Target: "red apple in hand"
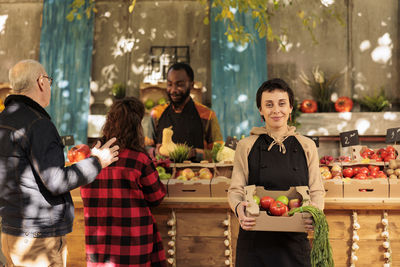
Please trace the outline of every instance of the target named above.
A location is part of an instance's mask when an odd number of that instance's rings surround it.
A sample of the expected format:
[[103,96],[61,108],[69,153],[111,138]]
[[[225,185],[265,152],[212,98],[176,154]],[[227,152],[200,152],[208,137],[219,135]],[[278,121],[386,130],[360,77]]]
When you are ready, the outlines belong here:
[[69,150],[67,154],[68,160],[72,163],[78,162],[90,156],[91,155],[91,151],[88,145],[84,144],[80,144],[73,147]]
[[301,202],[300,199],[296,199],[298,198],[289,200],[289,205],[288,203],[289,209],[291,209],[296,208],[301,206]]

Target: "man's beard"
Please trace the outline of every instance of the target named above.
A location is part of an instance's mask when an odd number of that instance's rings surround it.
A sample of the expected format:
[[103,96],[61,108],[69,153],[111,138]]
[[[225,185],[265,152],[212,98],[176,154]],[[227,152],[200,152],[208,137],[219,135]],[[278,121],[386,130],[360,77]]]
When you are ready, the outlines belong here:
[[180,98],[178,100],[174,101],[171,96],[172,95],[168,93],[168,97],[170,101],[174,106],[174,107],[178,107],[181,106],[190,95],[190,90],[189,88],[183,93],[177,94],[173,94],[176,96],[180,96]]

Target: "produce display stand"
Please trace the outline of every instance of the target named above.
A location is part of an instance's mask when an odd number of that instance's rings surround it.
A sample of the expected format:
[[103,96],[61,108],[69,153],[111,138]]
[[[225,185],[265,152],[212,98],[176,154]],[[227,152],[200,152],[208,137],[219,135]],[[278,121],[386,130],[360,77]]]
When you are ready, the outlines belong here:
[[[176,218],[176,246],[175,259],[178,266],[225,266],[226,257],[224,252],[230,248],[233,252],[233,262],[235,258],[236,241],[239,227],[237,219],[230,209],[226,198],[183,197],[173,198],[166,197],[159,207],[152,208],[152,212],[157,222],[163,241],[164,247],[167,254],[169,249],[168,243],[171,238],[168,223],[174,211]],[[400,198],[384,199],[336,198],[326,198],[325,203],[325,212],[330,229],[329,235],[336,267],[350,266],[349,262],[352,240],[352,215],[355,210],[358,214],[358,222],[361,227],[358,231],[359,237],[358,262],[355,266],[382,266],[384,262],[382,245],[383,239],[381,235],[383,227],[381,223],[383,211],[387,211],[389,222],[389,232],[391,237],[392,261],[392,266],[400,266]],[[75,218],[73,232],[67,236],[68,243],[75,245],[69,247],[68,263],[72,266],[85,266],[83,205],[80,196],[74,196],[75,208]],[[226,246],[226,230],[224,224],[230,214],[229,222],[231,230],[230,236],[231,242]]]
[[[159,206],[151,209],[161,234],[167,258],[170,266],[191,266],[195,267],[206,266],[234,266],[236,245],[239,227],[238,221],[229,206],[226,196],[232,174],[233,163],[195,163],[171,164],[170,169],[172,173],[171,179],[161,181],[167,186],[168,195]],[[389,250],[386,246],[389,239],[385,233],[390,235],[391,266],[400,266],[400,179],[388,179],[379,178],[368,180],[344,179],[323,180],[326,192],[324,212],[330,228],[329,237],[336,267],[348,267],[356,259],[355,266],[382,266],[387,262],[386,258]],[[68,242],[75,244],[70,250],[68,262],[73,266],[83,266],[85,257],[84,248],[84,225],[82,201],[78,192],[72,192],[76,208],[73,234],[67,235]],[[190,168],[197,172],[206,166],[212,173],[212,178],[208,180],[184,181],[176,179],[179,172],[186,168]],[[353,161],[339,163],[341,167],[374,165],[379,166],[381,170],[387,168],[387,164],[380,162],[366,161],[358,158],[354,155],[360,152],[358,147],[353,149]],[[310,243],[313,239],[312,233],[309,233]]]

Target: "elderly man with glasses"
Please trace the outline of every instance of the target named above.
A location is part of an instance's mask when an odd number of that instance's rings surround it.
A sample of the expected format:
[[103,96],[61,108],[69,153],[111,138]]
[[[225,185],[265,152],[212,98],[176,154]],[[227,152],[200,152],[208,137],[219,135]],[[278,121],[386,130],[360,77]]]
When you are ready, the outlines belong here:
[[74,218],[74,207],[69,191],[93,181],[102,169],[118,159],[118,146],[113,145],[115,138],[111,139],[101,147],[99,142],[92,150],[92,156],[69,167],[65,167],[64,148],[56,128],[44,108],[50,104],[52,78],[49,77],[44,68],[39,62],[32,60],[24,60],[17,63],[9,72],[9,76],[12,92],[5,100],[5,109],[0,114],[0,214],[2,221],[1,246],[7,261],[7,266],[66,266],[67,249],[65,235],[71,232]]

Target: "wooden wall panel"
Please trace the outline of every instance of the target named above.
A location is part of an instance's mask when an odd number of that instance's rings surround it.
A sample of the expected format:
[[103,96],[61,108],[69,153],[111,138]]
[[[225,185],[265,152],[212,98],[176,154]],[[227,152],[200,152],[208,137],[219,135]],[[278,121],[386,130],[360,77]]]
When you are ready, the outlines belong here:
[[224,261],[225,261],[224,250],[225,252],[224,238],[222,237],[189,236],[177,236],[177,267],[199,267],[210,266],[221,267],[225,266]]
[[216,212],[202,210],[201,212],[185,211],[177,211],[177,232],[179,236],[195,236],[218,237],[223,237],[224,228],[223,222],[227,217],[227,213],[222,211]]
[[67,235],[67,244],[68,250],[67,267],[79,267],[86,266],[85,241],[85,234],[84,223],[83,208],[75,208],[75,217],[73,227],[73,232]]
[[[177,267],[223,266],[226,258],[224,255],[225,247],[223,242],[225,238],[223,234],[225,227],[222,223],[227,217],[228,209],[206,209],[176,209],[177,225]],[[383,211],[375,210],[373,211],[358,211],[358,221],[361,227],[358,231],[360,239],[358,243],[360,248],[356,254],[359,259],[356,266],[382,266],[384,262],[383,255],[384,250],[382,246],[383,238],[381,237],[382,227],[381,220]],[[349,267],[349,257],[351,252],[352,238],[352,210],[328,210],[325,211],[330,229],[329,235],[336,267]],[[76,208],[74,231],[67,236],[68,247],[69,251],[68,258],[68,266],[77,267],[85,266],[85,250],[83,208]],[[400,267],[400,211],[388,211],[389,228],[392,251],[392,267]],[[167,251],[169,238],[167,233],[170,229],[166,222],[171,218],[171,209],[156,208],[153,213],[163,240],[165,251]],[[231,213],[231,221],[233,261],[234,261],[239,224],[236,217]]]

